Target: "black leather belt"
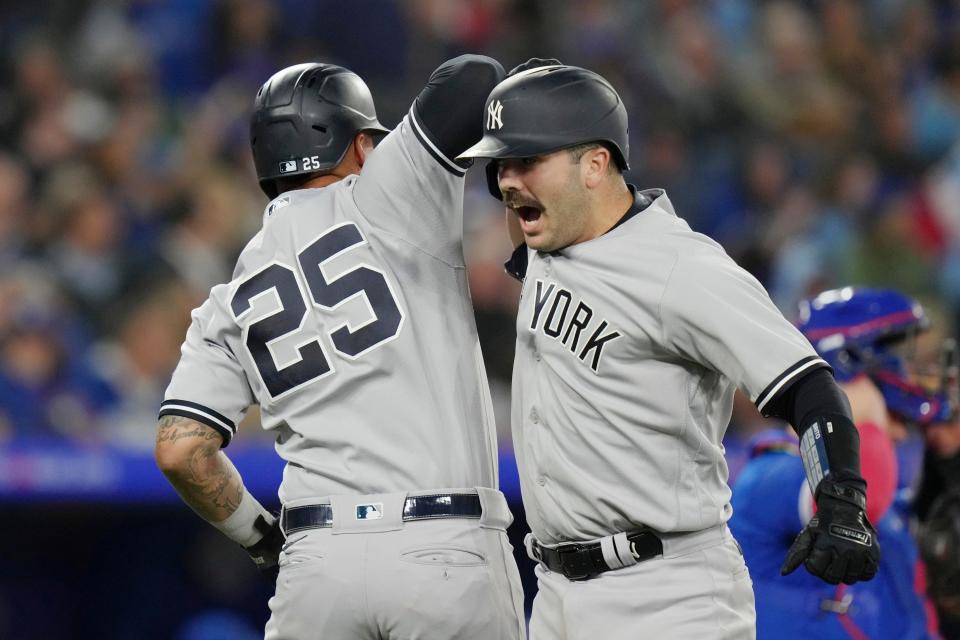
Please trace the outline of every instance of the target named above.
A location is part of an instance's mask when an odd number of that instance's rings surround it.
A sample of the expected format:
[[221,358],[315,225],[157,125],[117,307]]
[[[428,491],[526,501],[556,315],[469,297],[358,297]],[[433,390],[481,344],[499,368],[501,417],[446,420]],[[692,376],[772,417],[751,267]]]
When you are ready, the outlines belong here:
[[[576,581],[590,579],[601,573],[621,567],[610,567],[604,558],[600,541],[585,543],[564,543],[554,547],[546,547],[533,538],[531,544],[533,556],[550,570],[563,575],[569,579]],[[645,561],[663,553],[662,541],[653,531],[643,530],[625,536],[629,546],[628,551],[637,562]]]
[[[408,521],[447,518],[480,518],[482,511],[479,495],[475,494],[433,494],[407,497],[403,506],[402,521]],[[305,529],[333,527],[333,507],[328,504],[318,504],[290,507],[284,507],[281,518],[281,527],[286,534]],[[358,520],[377,519],[377,508],[383,508],[379,503],[363,503],[357,505],[357,512],[355,516]]]

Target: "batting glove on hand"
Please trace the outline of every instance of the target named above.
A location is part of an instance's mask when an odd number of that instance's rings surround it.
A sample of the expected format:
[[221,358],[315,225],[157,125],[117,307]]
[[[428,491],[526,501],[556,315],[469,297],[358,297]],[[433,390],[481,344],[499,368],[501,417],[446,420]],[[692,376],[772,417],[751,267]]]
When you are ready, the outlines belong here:
[[873,579],[878,569],[880,553],[875,531],[865,514],[866,498],[860,490],[825,477],[819,484],[816,495],[817,513],[795,539],[781,568],[781,575],[786,575],[794,571],[802,562],[810,573],[831,584],[843,583],[848,584]]
[[279,555],[286,540],[280,526],[280,518],[275,518],[272,524],[268,524],[262,517],[258,525],[262,525],[265,533],[262,539],[249,547],[244,547],[262,574],[271,584],[275,585],[279,570]]
[[546,66],[559,65],[563,64],[559,60],[551,58],[550,59],[532,58],[527,61],[513,68],[507,73],[506,77],[511,77],[516,74],[531,69]]

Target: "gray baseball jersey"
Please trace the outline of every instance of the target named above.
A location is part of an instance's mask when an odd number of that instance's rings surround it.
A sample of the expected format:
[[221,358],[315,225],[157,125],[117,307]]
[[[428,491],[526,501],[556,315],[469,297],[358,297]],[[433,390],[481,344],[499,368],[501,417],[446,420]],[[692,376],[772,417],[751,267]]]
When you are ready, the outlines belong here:
[[450,487],[497,487],[496,446],[491,404],[468,290],[462,247],[463,169],[445,158],[425,135],[413,111],[378,145],[359,174],[323,188],[293,191],[274,199],[266,208],[262,229],[242,252],[231,282],[214,287],[208,299],[195,313],[160,413],[186,416],[216,428],[228,443],[249,404],[260,404],[263,428],[275,432],[277,453],[288,462],[279,495],[283,502],[334,494],[359,494]]
[[662,189],[636,193],[633,215],[604,235],[548,255],[526,250],[525,276],[517,322],[518,337],[513,382],[512,427],[527,519],[535,536],[544,544],[593,539],[646,526],[663,532],[698,531],[726,522],[731,512],[722,438],[731,415],[735,388],[742,388],[761,409],[791,381],[812,368],[827,367],[804,337],[778,311],[758,281],[735,263],[715,241],[692,231],[676,214]]

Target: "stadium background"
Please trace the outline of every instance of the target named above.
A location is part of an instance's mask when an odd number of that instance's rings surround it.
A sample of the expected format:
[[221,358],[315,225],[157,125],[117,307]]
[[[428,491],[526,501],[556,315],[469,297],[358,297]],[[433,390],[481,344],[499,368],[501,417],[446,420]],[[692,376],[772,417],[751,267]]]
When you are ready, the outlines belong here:
[[[227,280],[241,247],[257,228],[265,199],[256,187],[247,140],[247,116],[257,87],[278,68],[304,60],[336,61],[363,75],[374,92],[382,122],[393,127],[434,67],[446,58],[467,51],[492,54],[508,68],[535,54],[598,70],[619,88],[631,115],[631,179],[639,185],[664,187],[691,226],[714,237],[764,283],[788,318],[806,293],[850,283],[894,286],[921,298],[933,311],[940,335],[954,331],[960,300],[960,5],[956,1],[540,0],[240,0],[20,1],[0,1],[0,596],[0,638],[174,638],[186,640],[259,638],[267,614],[267,591],[247,558],[182,505],[151,462],[156,413],[192,309],[215,283]],[[523,520],[510,447],[507,412],[517,287],[501,272],[507,249],[500,211],[474,171],[468,178],[466,213],[468,265],[479,329],[498,412],[504,485],[519,520],[512,532],[519,542]],[[273,506],[281,466],[252,414],[228,451],[258,498]],[[744,440],[765,424],[741,401],[727,439],[732,474],[742,462]]]

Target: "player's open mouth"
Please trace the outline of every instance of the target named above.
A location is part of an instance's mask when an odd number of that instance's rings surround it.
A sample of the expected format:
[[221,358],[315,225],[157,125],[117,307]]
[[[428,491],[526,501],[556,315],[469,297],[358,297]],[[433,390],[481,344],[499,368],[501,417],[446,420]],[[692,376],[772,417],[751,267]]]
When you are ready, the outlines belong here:
[[516,207],[512,207],[514,213],[524,222],[535,222],[540,219],[540,215],[542,211],[539,207],[535,207],[530,205],[523,205]]
[[513,209],[521,219],[526,222],[533,222],[540,218],[541,212],[539,208],[531,206],[520,206]]

